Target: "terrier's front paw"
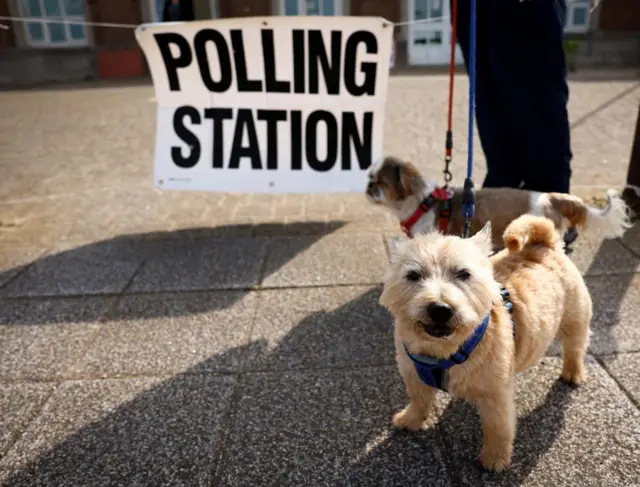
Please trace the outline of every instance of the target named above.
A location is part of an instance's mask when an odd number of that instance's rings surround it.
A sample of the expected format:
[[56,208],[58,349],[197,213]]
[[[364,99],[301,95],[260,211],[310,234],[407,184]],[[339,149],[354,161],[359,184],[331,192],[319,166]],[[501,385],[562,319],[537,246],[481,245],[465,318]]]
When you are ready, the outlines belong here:
[[511,461],[511,453],[507,451],[508,452],[503,452],[489,451],[483,447],[481,451],[479,456],[479,460],[485,470],[496,472],[500,472],[510,465]]
[[561,375],[561,379],[566,383],[572,386],[577,387],[581,385],[586,381],[587,377],[586,371],[584,367],[567,368],[565,367]]
[[416,414],[414,410],[408,405],[406,408],[399,412],[394,415],[392,421],[394,427],[402,429],[407,429],[413,431],[417,431],[421,430],[425,428],[425,419],[422,415]]

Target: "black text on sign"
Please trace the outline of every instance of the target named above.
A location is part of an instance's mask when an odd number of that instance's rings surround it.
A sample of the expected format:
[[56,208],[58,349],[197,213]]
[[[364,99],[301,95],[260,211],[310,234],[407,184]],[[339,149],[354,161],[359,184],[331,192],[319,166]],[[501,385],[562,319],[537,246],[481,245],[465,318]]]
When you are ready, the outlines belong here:
[[[353,32],[345,41],[343,57],[343,39],[341,31],[330,31],[330,45],[326,47],[321,30],[292,30],[292,52],[279,55],[292,55],[294,68],[292,79],[276,79],[276,53],[273,29],[261,29],[261,34],[264,75],[261,79],[249,79],[242,30],[230,30],[231,46],[228,45],[224,35],[214,29],[203,29],[196,34],[191,45],[186,38],[176,33],[163,33],[155,35],[166,69],[168,83],[171,91],[180,91],[179,71],[196,61],[202,82],[213,93],[223,93],[229,90],[235,81],[238,92],[293,93],[311,95],[320,93],[320,82],[324,83],[327,95],[339,95],[343,86],[352,96],[375,95],[376,62],[357,62],[357,53],[361,43],[369,54],[378,53],[377,39],[372,33],[364,31]],[[212,168],[224,168],[223,160],[228,160],[228,169],[238,169],[242,159],[247,159],[253,169],[278,169],[278,144],[276,135],[280,125],[289,127],[291,145],[285,149],[291,152],[291,170],[301,170],[303,154],[310,168],[317,171],[327,171],[333,168],[340,154],[343,170],[351,170],[351,147],[354,148],[359,166],[365,170],[371,163],[371,140],[373,112],[365,112],[358,121],[354,112],[343,112],[340,120],[331,112],[324,110],[314,111],[304,118],[300,110],[260,110],[221,108],[207,108],[201,114],[193,106],[183,106],[176,109],[173,122],[176,133],[188,146],[187,154],[179,147],[172,147],[172,158],[175,164],[183,168],[194,167],[202,156],[198,139],[185,123],[185,116],[193,124],[201,124],[204,118],[211,120],[213,139]],[[261,159],[256,123],[265,123],[267,130],[267,159],[265,165]],[[207,52],[208,44],[214,46],[219,63],[220,79],[213,80]],[[318,127],[321,123],[325,125],[326,140],[321,144],[329,148],[322,160],[318,155]],[[224,154],[225,120],[235,123],[226,136],[232,138],[233,143],[227,159]],[[360,82],[356,81],[358,72],[365,74]],[[178,47],[177,56],[171,45]]]
[[156,152],[156,180],[167,182],[171,187],[224,188],[246,188],[250,191],[342,191],[354,188],[373,161],[382,156],[382,141],[392,28],[384,19],[369,17],[279,17],[227,19],[166,25],[156,23],[147,31],[137,32],[138,40],[149,62],[159,107]]

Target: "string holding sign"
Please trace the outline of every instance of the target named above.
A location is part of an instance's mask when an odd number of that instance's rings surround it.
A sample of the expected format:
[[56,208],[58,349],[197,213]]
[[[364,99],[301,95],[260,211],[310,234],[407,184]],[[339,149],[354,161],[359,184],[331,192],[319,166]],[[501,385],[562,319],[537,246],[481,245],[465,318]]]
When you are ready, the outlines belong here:
[[343,17],[331,18],[272,17],[216,20],[174,24],[156,24],[141,26],[137,31],[138,40],[149,63],[158,102],[158,133],[156,151],[156,180],[169,189],[201,189],[213,191],[272,192],[311,192],[360,191],[363,175],[373,160],[382,157],[382,140],[392,34],[391,24],[381,18]]

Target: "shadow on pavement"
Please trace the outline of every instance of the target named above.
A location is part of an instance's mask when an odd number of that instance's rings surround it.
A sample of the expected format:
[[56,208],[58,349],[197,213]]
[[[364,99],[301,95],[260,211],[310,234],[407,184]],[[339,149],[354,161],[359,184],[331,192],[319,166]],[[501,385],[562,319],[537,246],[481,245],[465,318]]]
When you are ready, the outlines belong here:
[[[216,363],[228,363],[228,354],[242,353],[246,359],[244,373],[234,377],[195,373],[176,376],[162,382],[149,384],[146,390],[121,392],[142,379],[65,382],[56,392],[41,415],[0,464],[14,474],[3,479],[7,486],[207,485],[367,485],[409,485],[426,481],[435,485],[459,485],[463,477],[474,486],[487,479],[503,479],[510,485],[519,485],[553,443],[564,426],[564,407],[569,400],[570,388],[559,383],[553,384],[543,404],[519,421],[513,469],[502,475],[483,474],[474,464],[480,447],[481,428],[472,407],[457,401],[451,402],[433,428],[418,434],[388,432],[391,414],[405,403],[407,397],[393,363],[391,318],[376,304],[380,289],[375,287],[333,311],[316,311],[303,319],[270,349],[265,339],[252,339],[247,346],[228,350],[199,364],[192,370],[213,369]],[[309,360],[293,372],[286,364],[287,358],[306,354]],[[112,397],[127,397],[127,393],[134,396],[114,405]],[[314,370],[327,365],[330,369]]]
[[[126,235],[69,249],[53,254],[47,254],[27,264],[0,272],[0,298],[32,297],[43,298],[66,296],[79,297],[102,295],[118,295],[124,291],[134,293],[235,290],[235,299],[219,300],[226,307],[230,306],[264,279],[321,239],[344,225],[342,221],[328,222],[302,222],[288,225],[282,224],[239,225],[209,228],[192,228],[173,231]],[[33,314],[25,311],[14,313],[3,320],[0,315],[0,324],[39,324],[76,321],[73,316]],[[272,245],[278,245],[268,237],[297,236],[295,243],[271,252]],[[157,317],[167,312],[160,307],[140,309],[141,316],[127,316],[127,319]],[[188,310],[193,314],[211,310],[215,303],[210,303],[208,308]],[[27,309],[30,304],[25,300],[13,298],[12,303],[17,307],[21,301]],[[222,239],[218,235],[231,235]]]
[[[599,346],[604,347],[611,353],[619,350],[618,343],[614,331],[615,327],[620,323],[620,310],[626,294],[633,281],[635,274],[632,268],[628,273],[618,273],[611,276],[596,275],[586,280],[593,302],[594,314],[591,327],[594,331],[594,325],[598,324],[597,332],[599,336],[592,338],[592,344],[594,339],[598,340]],[[586,273],[587,277],[593,271],[604,269],[611,261],[610,255],[615,252],[614,247],[616,242],[611,240],[603,240]],[[623,247],[632,254],[636,255],[634,251],[622,243]],[[608,286],[602,285],[602,279],[612,285]],[[626,231],[632,232],[633,228]],[[598,349],[591,352],[597,353]]]
[[[418,433],[395,431],[349,471],[342,485],[382,485],[404,485],[408,482],[419,482],[428,479],[425,475],[429,470],[420,455],[411,458],[412,444],[419,442],[425,450],[439,446],[450,485],[521,485],[552,445],[565,426],[565,410],[570,401],[572,389],[557,380],[550,389],[541,405],[527,415],[518,419],[512,466],[504,472],[494,473],[485,471],[476,459],[479,453],[482,441],[481,423],[475,408],[461,400],[452,400],[434,425],[428,430]],[[372,483],[362,482],[361,473],[381,471],[380,478],[368,478]],[[436,479],[429,478],[429,483],[439,485]],[[407,469],[413,469],[412,476],[407,476]]]

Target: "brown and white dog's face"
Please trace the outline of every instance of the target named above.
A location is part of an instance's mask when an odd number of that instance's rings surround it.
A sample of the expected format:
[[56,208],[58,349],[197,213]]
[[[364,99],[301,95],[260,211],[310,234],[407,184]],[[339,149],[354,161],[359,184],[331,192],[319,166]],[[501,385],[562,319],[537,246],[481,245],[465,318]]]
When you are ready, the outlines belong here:
[[490,224],[468,240],[453,236],[443,236],[437,233],[418,236],[411,240],[399,242],[394,251],[392,266],[386,278],[380,301],[396,318],[397,331],[404,342],[413,349],[438,356],[447,356],[467,339],[490,311],[495,300],[500,298],[499,285],[494,281],[492,266],[487,256],[491,248],[491,234]]
[[379,164],[370,168],[369,175],[369,181],[365,193],[368,199],[375,204],[380,204],[392,208],[399,208],[408,197],[420,193],[424,187],[424,181],[418,169],[411,163],[402,161],[393,157],[387,157]]

